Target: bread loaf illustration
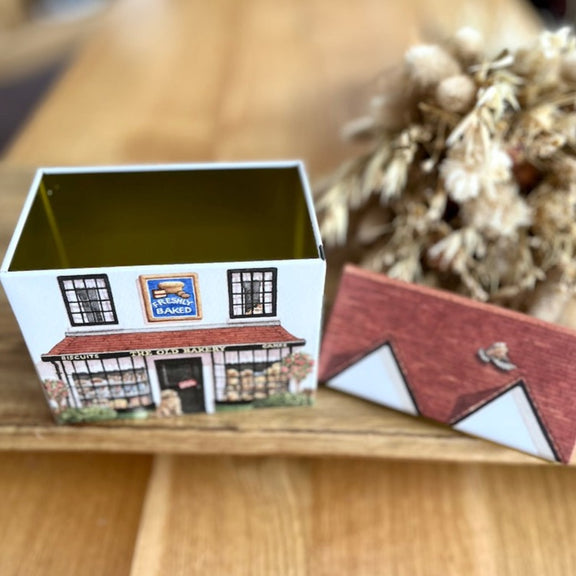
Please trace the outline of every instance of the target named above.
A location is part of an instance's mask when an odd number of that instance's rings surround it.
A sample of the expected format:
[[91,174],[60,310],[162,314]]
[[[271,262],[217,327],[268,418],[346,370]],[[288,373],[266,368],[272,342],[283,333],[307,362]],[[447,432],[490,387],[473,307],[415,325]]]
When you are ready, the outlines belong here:
[[262,374],[259,374],[255,376],[254,381],[255,389],[258,390],[264,390],[266,386],[266,380],[267,382],[266,376]]
[[245,389],[249,389],[253,387],[254,383],[254,375],[252,370],[250,369],[243,369],[240,375],[242,387]]
[[184,289],[184,282],[180,281],[163,281],[158,283],[158,289],[163,290],[168,294],[176,294]]
[[156,411],[156,415],[159,417],[165,417],[181,415],[182,414],[181,401],[176,391],[170,389],[161,391],[161,402]]
[[163,298],[169,295],[175,294],[182,298],[186,299],[190,298],[190,294],[184,290],[184,282],[180,281],[164,281],[158,283],[158,288],[152,291],[153,298]]

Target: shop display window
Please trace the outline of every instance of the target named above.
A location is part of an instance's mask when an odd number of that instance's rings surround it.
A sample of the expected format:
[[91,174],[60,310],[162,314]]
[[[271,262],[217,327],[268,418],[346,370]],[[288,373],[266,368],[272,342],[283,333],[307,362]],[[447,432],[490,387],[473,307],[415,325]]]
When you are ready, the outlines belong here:
[[103,359],[96,359],[65,361],[57,361],[57,370],[63,372],[64,377],[72,384],[79,402],[81,406],[107,406],[117,410],[122,410],[140,407],[150,407],[153,403],[147,367],[144,359],[140,357],[123,356]]
[[288,347],[273,349],[228,350],[224,352],[214,354],[214,372],[216,383],[217,401],[224,403],[249,402],[262,399],[289,391],[289,377],[282,361],[290,352]]

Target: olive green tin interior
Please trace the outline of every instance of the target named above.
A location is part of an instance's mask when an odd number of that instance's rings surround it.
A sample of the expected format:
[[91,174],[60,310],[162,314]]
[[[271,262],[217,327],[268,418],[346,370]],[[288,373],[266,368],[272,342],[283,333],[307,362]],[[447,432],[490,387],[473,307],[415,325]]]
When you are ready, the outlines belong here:
[[10,265],[9,271],[96,267],[312,258],[320,257],[307,207],[299,169],[291,167],[241,168],[110,172],[44,173]]

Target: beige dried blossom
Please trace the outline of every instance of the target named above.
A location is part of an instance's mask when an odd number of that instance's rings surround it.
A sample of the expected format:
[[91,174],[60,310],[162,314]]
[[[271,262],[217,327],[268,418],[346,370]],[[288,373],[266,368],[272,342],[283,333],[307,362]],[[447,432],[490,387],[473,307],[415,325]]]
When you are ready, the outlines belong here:
[[321,232],[325,240],[328,244],[337,245],[344,244],[346,240],[348,224],[348,205],[342,184],[337,184],[327,192],[318,204],[318,209],[324,212],[324,217],[321,223]]
[[408,76],[415,87],[424,89],[436,86],[441,81],[446,78],[459,74],[461,70],[457,61],[442,47],[435,45],[419,45],[413,47],[408,50],[405,56],[405,65]]
[[372,140],[377,132],[378,126],[375,120],[372,116],[364,116],[350,122],[343,127],[341,134],[344,140]]
[[573,50],[564,55],[561,59],[560,68],[560,74],[562,79],[566,82],[572,83],[576,83],[576,51]]
[[440,167],[440,175],[444,183],[444,187],[451,199],[458,203],[462,203],[478,196],[482,188],[482,182],[483,176],[477,162],[469,161],[464,157],[461,158],[448,156],[442,163]]
[[561,61],[563,56],[574,49],[573,35],[569,28],[563,28],[555,32],[544,31],[533,45],[517,51],[514,61],[513,70],[521,76],[529,78],[539,84],[542,89],[546,89],[550,86],[556,84],[560,78]]
[[400,86],[400,90],[393,94],[382,95],[380,94],[373,97],[370,102],[369,107],[370,113],[376,125],[382,129],[391,131],[400,130],[406,123],[409,118],[411,110],[406,105],[407,96],[402,93],[402,86]]
[[531,156],[536,159],[543,160],[549,159],[556,155],[564,146],[566,143],[566,137],[560,133],[551,132],[549,133],[542,133],[535,138],[534,139],[531,144]]
[[553,161],[553,165],[552,170],[557,179],[558,188],[562,189],[563,188],[569,190],[572,194],[572,188],[576,183],[576,158],[567,155],[557,154]]
[[445,188],[452,200],[459,203],[463,203],[479,196],[483,193],[492,198],[496,195],[495,190],[496,185],[509,181],[512,176],[512,162],[509,155],[499,146],[495,143],[490,143],[490,147],[485,151],[478,149],[475,154],[469,154],[464,145],[460,144],[449,151],[447,157],[441,164],[439,170]]
[[555,124],[555,130],[566,138],[566,143],[572,148],[576,148],[576,114],[570,113],[558,113]]
[[495,187],[495,193],[489,195],[485,194],[462,204],[461,213],[464,225],[475,229],[489,239],[501,237],[516,237],[519,229],[528,227],[531,223],[531,211],[522,197],[518,193],[516,184],[501,184]]
[[392,148],[384,141],[368,161],[362,177],[362,185],[360,191],[365,203],[369,199],[372,194],[378,192],[382,189],[384,178],[384,173],[387,167],[392,154]]
[[453,232],[429,248],[426,255],[429,263],[434,269],[451,272],[459,278],[469,294],[478,300],[484,301],[488,300],[489,294],[482,286],[481,282],[470,273],[472,263],[475,259],[484,257],[486,250],[484,240],[478,232],[472,228],[465,228]]
[[567,282],[560,279],[562,274],[558,271],[556,275],[550,275],[549,281],[541,283],[536,287],[533,302],[528,310],[529,314],[544,321],[554,322],[558,320],[574,294],[574,289],[573,282]]
[[407,51],[398,80],[391,89],[384,88],[371,99],[368,116],[347,127],[347,136],[372,141],[372,150],[339,170],[317,202],[326,244],[350,247],[350,253],[361,265],[410,282],[421,282],[524,311],[555,321],[576,288],[576,39],[569,29],[543,33],[532,45],[514,52],[504,51],[492,59],[483,53],[483,38],[472,29],[463,29],[443,45],[416,46]]
[[576,183],[572,183],[571,187],[567,189],[558,188],[546,183],[537,188],[528,199],[533,217],[533,230],[538,240],[537,251],[543,267],[549,269],[562,264],[565,257],[570,261],[576,254]]
[[436,89],[436,99],[441,108],[448,112],[459,113],[467,112],[472,106],[475,100],[477,89],[476,85],[472,78],[463,74],[446,78],[439,83]]
[[477,62],[482,59],[484,52],[484,40],[482,34],[474,28],[468,27],[463,27],[455,33],[454,37],[450,39],[448,44],[456,58],[464,64],[468,65]]
[[415,253],[413,256],[397,262],[389,268],[387,275],[391,278],[408,282],[412,281],[412,279],[420,274],[421,270],[419,259],[419,254]]
[[391,229],[391,223],[389,214],[382,210],[373,210],[368,212],[364,215],[358,228],[356,239],[361,245],[370,245],[376,240],[380,238]]
[[408,176],[408,170],[413,159],[415,151],[415,147],[411,146],[406,148],[401,148],[395,151],[384,173],[382,181],[381,197],[381,201],[384,205],[391,199],[399,196],[406,184]]
[[557,108],[550,104],[542,104],[526,111],[526,112],[521,119],[521,123],[525,129],[525,136],[529,137],[542,132],[548,132],[553,131],[557,120],[558,112]]
[[409,169],[414,159],[419,143],[426,141],[430,137],[422,127],[415,125],[400,133],[396,140],[391,145],[391,154],[383,174],[380,192],[381,203],[386,204],[392,199],[398,197],[404,188],[407,182]]

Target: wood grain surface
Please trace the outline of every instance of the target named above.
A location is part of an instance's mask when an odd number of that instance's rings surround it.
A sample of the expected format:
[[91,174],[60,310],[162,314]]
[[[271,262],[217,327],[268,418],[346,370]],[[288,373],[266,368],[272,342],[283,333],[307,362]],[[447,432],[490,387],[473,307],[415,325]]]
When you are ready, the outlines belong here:
[[0,83],[5,84],[25,77],[66,58],[96,27],[100,19],[100,10],[78,12],[74,18],[31,18],[29,1],[25,0],[0,0]]
[[148,491],[132,566],[132,576],[158,576],[169,574],[269,575],[274,574],[329,576],[336,574],[366,575],[457,576],[572,574],[576,569],[576,549],[569,543],[576,524],[576,470],[535,468],[383,462],[366,460],[222,458],[196,458],[163,456],[157,458]]
[[198,574],[251,574],[330,575],[334,574],[455,576],[571,574],[576,570],[576,554],[570,536],[576,528],[576,484],[573,469],[447,464],[406,463],[361,460],[157,456],[148,485],[149,458],[141,456],[40,454],[30,453],[0,456],[0,489],[4,499],[0,512],[0,573],[4,576],[100,574],[143,576]]
[[343,123],[367,110],[367,96],[373,92],[378,75],[397,62],[406,47],[418,39],[439,39],[463,24],[473,24],[483,31],[491,49],[531,39],[540,25],[522,0],[402,0],[360,0],[354,3],[347,0],[227,0],[163,2],[155,0],[117,0],[94,36],[9,151],[8,161],[27,165],[161,162],[224,159],[303,158],[314,174],[323,173],[354,153],[353,148],[342,143],[338,134]]
[[23,454],[0,454],[0,575],[5,576],[70,576],[125,575],[129,570],[150,468],[151,456],[119,456],[88,454],[80,455],[27,453]]

